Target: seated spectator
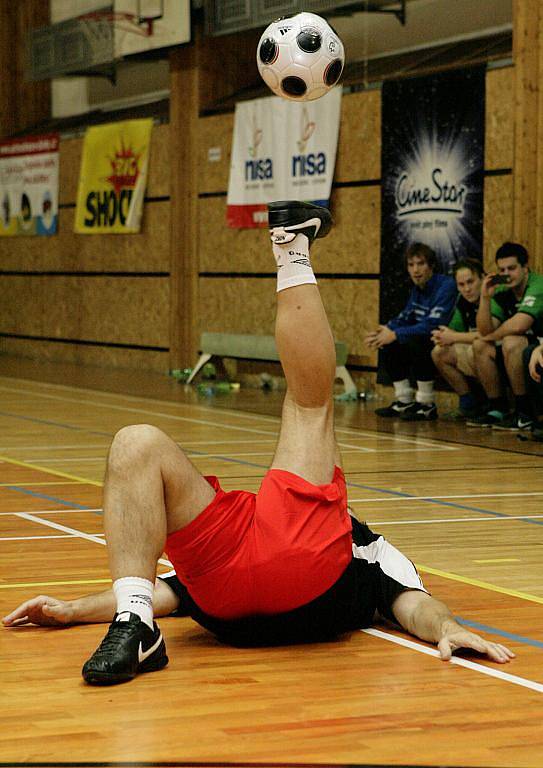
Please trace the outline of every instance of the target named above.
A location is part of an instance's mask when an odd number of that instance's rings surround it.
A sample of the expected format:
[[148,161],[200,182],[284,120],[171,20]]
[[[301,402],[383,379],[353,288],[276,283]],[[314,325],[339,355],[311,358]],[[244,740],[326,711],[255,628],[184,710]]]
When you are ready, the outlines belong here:
[[472,342],[479,336],[477,329],[476,320],[482,281],[484,271],[481,262],[475,259],[468,258],[458,262],[454,268],[453,273],[459,293],[453,315],[448,326],[442,325],[432,333],[432,340],[435,345],[432,351],[432,360],[443,377],[453,388],[459,397],[458,409],[443,416],[447,420],[462,421],[478,415],[479,411],[478,401],[469,382],[477,376],[475,368]]
[[[431,335],[434,330],[447,323],[453,310],[457,287],[452,277],[436,273],[437,259],[435,252],[424,243],[412,243],[406,251],[405,264],[413,286],[407,304],[400,314],[365,337],[365,343],[372,348],[381,349],[382,362],[393,383],[395,396],[393,402],[388,407],[376,409],[376,415],[386,417],[399,417],[407,421],[428,421],[437,419],[437,410],[434,400],[434,386],[435,370],[431,355],[433,346]],[[411,373],[417,384],[416,397],[410,381]]]
[[[479,379],[489,400],[488,413],[468,421],[468,425],[510,430],[529,429],[532,424],[530,400],[527,394],[523,366],[523,352],[530,342],[543,334],[543,277],[530,271],[528,265],[528,253],[522,245],[506,241],[496,252],[496,263],[499,274],[493,273],[483,278],[479,308],[477,315],[477,328],[481,337],[473,342],[475,363]],[[508,402],[500,370],[504,371],[506,380],[511,386],[515,403],[513,412],[509,413]]]
[[543,442],[543,381],[542,377],[543,371],[543,344],[531,344],[523,351],[523,359],[525,379],[533,417],[532,434],[532,438],[537,441]]

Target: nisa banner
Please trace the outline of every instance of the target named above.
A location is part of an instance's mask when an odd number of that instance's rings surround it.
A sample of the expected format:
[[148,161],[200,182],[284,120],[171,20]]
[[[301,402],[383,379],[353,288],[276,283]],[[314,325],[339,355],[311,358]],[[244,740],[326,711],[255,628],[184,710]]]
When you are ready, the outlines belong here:
[[381,320],[385,322],[403,308],[409,289],[407,281],[398,280],[398,274],[404,272],[403,257],[408,246],[414,242],[423,242],[437,253],[442,272],[449,273],[457,260],[467,257],[482,259],[485,89],[485,73],[482,67],[427,77],[388,82],[384,84],[382,95],[382,140],[381,307]]
[[267,227],[267,203],[276,200],[298,199],[328,206],[335,165],[339,128],[342,90],[338,87],[314,102],[294,102],[275,97],[269,97],[236,104],[227,205],[227,222],[230,227],[239,228]]
[[29,136],[0,142],[0,236],[39,235],[51,235],[57,232],[58,201],[59,137],[57,133]]
[[124,233],[135,233],[140,231],[141,219],[147,176],[152,119],[140,119],[92,127],[87,130],[84,141],[79,182],[74,231],[83,234]]

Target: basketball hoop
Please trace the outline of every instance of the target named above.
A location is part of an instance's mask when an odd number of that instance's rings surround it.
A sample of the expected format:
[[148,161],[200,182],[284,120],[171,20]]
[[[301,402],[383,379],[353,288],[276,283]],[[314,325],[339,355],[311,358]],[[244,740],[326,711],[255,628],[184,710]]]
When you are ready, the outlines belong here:
[[94,26],[99,27],[104,24],[108,24],[112,27],[132,34],[136,34],[145,37],[149,37],[153,35],[154,29],[154,23],[159,17],[153,17],[139,16],[135,13],[110,11],[108,10],[90,12],[77,17],[80,21],[89,23],[89,29]]

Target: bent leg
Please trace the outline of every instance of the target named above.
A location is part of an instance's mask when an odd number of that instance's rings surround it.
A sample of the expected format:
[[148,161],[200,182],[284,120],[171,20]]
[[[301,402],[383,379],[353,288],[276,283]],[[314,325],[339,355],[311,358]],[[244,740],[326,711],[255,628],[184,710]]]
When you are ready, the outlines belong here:
[[502,345],[505,366],[514,396],[523,396],[526,392],[523,364],[523,351],[528,345],[528,340],[526,336],[513,335],[504,337]]
[[453,345],[441,347],[435,346],[432,352],[432,359],[436,367],[440,372],[444,378],[453,388],[456,393],[460,396],[468,394],[470,390],[468,382],[465,376],[457,367],[458,362],[456,352]]
[[484,341],[481,339],[475,339],[473,343],[475,370],[476,368],[477,377],[484,389],[486,394],[489,399],[496,399],[502,395],[502,390],[499,372],[496,360],[496,348],[494,343]]
[[109,451],[104,489],[104,523],[112,580],[135,575],[154,582],[157,561],[163,551],[167,534],[184,526],[197,516],[213,499],[215,492],[195,468],[174,441],[158,429],[149,425],[136,425],[122,428],[115,437]]

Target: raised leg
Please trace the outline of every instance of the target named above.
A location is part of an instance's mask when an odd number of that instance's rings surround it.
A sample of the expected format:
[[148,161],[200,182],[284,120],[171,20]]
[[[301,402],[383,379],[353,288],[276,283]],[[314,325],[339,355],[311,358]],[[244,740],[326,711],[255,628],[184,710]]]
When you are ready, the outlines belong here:
[[325,236],[331,225],[331,217],[326,209],[298,203],[278,203],[270,205],[269,213],[273,250],[278,266],[277,312],[275,334],[277,347],[287,383],[279,440],[271,468],[290,471],[315,484],[326,484],[332,480],[335,464],[340,462],[333,427],[333,387],[336,365],[335,347],[332,333],[309,260],[309,246],[317,236]]

